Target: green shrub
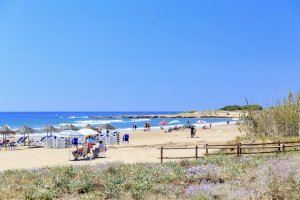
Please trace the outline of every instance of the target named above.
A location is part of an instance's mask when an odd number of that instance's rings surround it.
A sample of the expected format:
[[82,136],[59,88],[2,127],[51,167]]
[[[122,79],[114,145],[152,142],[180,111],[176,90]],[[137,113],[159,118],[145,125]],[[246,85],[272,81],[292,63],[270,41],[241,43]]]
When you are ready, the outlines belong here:
[[221,110],[229,111],[233,111],[242,110],[242,107],[238,105],[229,105],[227,106],[226,106],[220,109]]
[[231,111],[250,110],[262,110],[263,108],[262,106],[255,104],[253,105],[244,105],[246,106],[232,105],[226,106],[220,109],[220,110]]

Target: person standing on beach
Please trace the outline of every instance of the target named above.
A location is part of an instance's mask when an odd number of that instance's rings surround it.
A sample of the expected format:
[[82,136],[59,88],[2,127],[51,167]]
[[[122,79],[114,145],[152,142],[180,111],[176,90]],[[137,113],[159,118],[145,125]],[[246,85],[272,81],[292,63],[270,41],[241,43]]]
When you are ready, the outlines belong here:
[[132,129],[135,130],[135,124],[132,124]]
[[137,129],[137,125],[135,123],[134,128],[136,132]]

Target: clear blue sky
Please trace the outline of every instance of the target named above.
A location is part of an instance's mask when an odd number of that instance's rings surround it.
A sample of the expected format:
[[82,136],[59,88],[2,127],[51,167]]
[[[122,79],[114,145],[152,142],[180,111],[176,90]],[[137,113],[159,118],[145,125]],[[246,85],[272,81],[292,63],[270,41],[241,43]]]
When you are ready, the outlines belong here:
[[300,91],[300,1],[265,0],[231,1],[211,0],[207,1],[195,0],[155,0],[115,1],[101,0],[89,1],[59,0],[47,1],[37,0],[17,1],[11,0],[0,1],[0,111],[149,111],[184,110],[218,108],[227,104],[243,104],[246,96],[250,103],[271,104],[291,91]]

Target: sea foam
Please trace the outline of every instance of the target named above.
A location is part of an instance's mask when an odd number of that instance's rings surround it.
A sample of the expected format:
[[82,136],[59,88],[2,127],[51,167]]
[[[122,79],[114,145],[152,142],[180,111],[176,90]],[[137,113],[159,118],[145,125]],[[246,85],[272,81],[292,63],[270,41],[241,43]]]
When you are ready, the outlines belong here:
[[86,126],[87,124],[94,125],[110,124],[111,123],[123,123],[126,121],[122,120],[78,120],[80,121],[75,121],[75,123],[73,125],[77,126],[82,127]]
[[132,119],[131,122],[142,122],[151,121],[151,119]]

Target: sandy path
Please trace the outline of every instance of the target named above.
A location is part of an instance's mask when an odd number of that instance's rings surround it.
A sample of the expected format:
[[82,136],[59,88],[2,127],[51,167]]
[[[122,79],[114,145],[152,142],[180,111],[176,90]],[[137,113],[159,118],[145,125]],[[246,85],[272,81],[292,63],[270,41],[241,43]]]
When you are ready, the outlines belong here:
[[[217,126],[210,130],[204,130],[198,129],[197,132],[196,138],[189,138],[189,130],[167,133],[158,130],[149,132],[138,131],[130,133],[130,144],[122,144],[118,146],[110,146],[105,159],[104,158],[86,161],[68,161],[72,158],[71,149],[48,149],[44,148],[34,149],[26,149],[7,151],[2,149],[0,152],[0,170],[12,169],[35,168],[62,165],[92,165],[97,163],[116,162],[132,163],[139,162],[160,162],[159,157],[160,155],[159,146],[189,146],[202,145],[208,143],[223,143],[234,139],[235,137],[240,135],[240,133],[235,125]],[[165,156],[191,156],[195,155],[194,150],[179,150],[175,151],[171,150],[172,151],[165,152]],[[199,150],[199,155],[204,154],[203,150]]]

